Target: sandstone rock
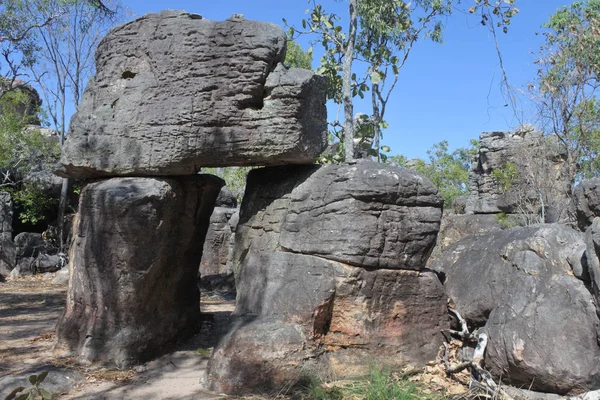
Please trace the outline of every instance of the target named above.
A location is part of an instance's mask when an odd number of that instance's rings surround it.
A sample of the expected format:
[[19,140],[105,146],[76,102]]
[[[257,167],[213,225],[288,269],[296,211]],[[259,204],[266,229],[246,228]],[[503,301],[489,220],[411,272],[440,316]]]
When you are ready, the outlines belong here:
[[238,208],[219,207],[215,207],[210,219],[210,223],[204,243],[203,254],[199,269],[201,287],[211,291],[218,288],[234,291],[234,287],[229,287],[233,281],[233,271],[229,269],[228,262],[230,258],[230,254],[233,250],[235,226],[230,223],[233,215],[238,212]]
[[[418,367],[435,358],[442,341],[441,331],[449,327],[446,312],[446,296],[436,275],[430,272],[383,270],[369,271],[313,256],[282,252],[259,254],[252,252],[246,258],[238,279],[238,295],[235,313],[239,323],[215,350],[208,371],[208,379],[213,390],[229,393],[259,392],[273,390],[285,384],[292,384],[315,370],[326,371],[338,377],[356,377],[366,374],[371,365],[379,365],[398,369],[409,365]],[[263,339],[268,327],[282,335]]]
[[596,177],[582,182],[574,189],[574,199],[576,210],[578,226],[581,230],[585,231],[592,222],[594,218],[600,216],[600,177]]
[[250,171],[246,193],[240,213],[240,223],[234,251],[234,262],[238,267],[249,250],[264,252],[272,251],[280,246],[286,251],[315,255],[328,259],[362,267],[418,270],[423,268],[433,248],[439,228],[443,201],[436,188],[426,179],[412,171],[366,161],[350,165],[304,166]]
[[563,394],[600,388],[600,350],[596,337],[596,330],[599,323],[592,296],[585,283],[574,276],[569,260],[574,258],[573,254],[581,254],[581,248],[584,243],[584,235],[564,225],[553,224],[494,231],[482,235],[466,237],[446,249],[431,267],[445,274],[444,286],[457,309],[472,327],[484,327],[489,336],[485,362],[488,369],[504,383],[539,391]]
[[224,186],[219,193],[218,197],[216,201],[215,207],[234,208],[238,206],[236,197],[230,189]]
[[65,266],[58,271],[52,281],[53,284],[62,285],[68,284],[69,278],[69,267]]
[[[283,384],[290,385],[317,371],[333,372],[339,378],[363,375],[374,364],[400,369],[409,365],[420,366],[435,358],[442,340],[441,331],[449,326],[446,310],[446,296],[436,274],[422,270],[436,238],[442,211],[442,199],[429,181],[414,172],[367,161],[352,164],[320,166],[294,166],[258,169],[250,172],[235,240],[237,303],[235,314],[238,324],[215,350],[208,371],[208,380],[213,390],[234,394],[281,389]],[[278,333],[267,338],[269,328]]]
[[113,364],[122,367],[149,359],[167,350],[169,344],[193,332],[199,321],[199,294],[196,284],[196,279],[203,241],[215,201],[223,181],[208,174],[175,179],[143,178],[116,178],[89,184],[82,190],[70,266],[71,276],[66,308],[57,325],[57,350],[90,362]]
[[[569,195],[570,189],[566,167],[566,152],[554,136],[544,137],[541,132],[525,129],[509,132],[487,132],[481,134],[479,152],[472,164],[472,169],[469,175],[468,196],[465,209],[467,214],[506,213],[538,213],[539,203],[538,198],[541,191],[545,197],[546,217],[565,219],[569,208]],[[510,162],[514,166],[515,173],[505,191],[493,174],[505,170]],[[535,169],[535,174],[538,178],[535,183],[528,181],[531,169]]]
[[13,214],[12,201],[10,193],[0,191],[0,282],[3,282],[10,272],[16,265],[16,249],[12,239],[12,220]]
[[14,241],[17,248],[17,258],[32,257],[37,257],[41,253],[45,251],[46,245],[40,233],[28,232],[22,232],[15,236]]
[[444,250],[464,237],[483,234],[488,232],[503,229],[495,214],[457,215],[447,214],[442,217],[441,225],[437,240],[437,243],[429,260],[428,265],[434,262],[441,254]]
[[286,35],[278,25],[234,18],[219,23],[180,11],[164,11],[157,14],[149,14],[129,23],[114,28],[101,42],[96,53],[96,77],[88,85],[82,102],[72,120],[61,161],[65,168],[63,174],[79,178],[122,175],[187,175],[196,173],[202,166],[270,165],[311,163],[326,147],[326,79],[306,70],[284,68],[282,64],[286,45]]

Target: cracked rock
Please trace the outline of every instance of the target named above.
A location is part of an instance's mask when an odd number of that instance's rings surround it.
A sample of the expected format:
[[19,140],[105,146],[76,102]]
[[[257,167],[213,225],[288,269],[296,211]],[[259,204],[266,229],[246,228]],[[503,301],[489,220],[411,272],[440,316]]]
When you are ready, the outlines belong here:
[[326,148],[326,79],[307,70],[285,68],[281,63],[285,57],[286,38],[283,29],[273,24],[234,18],[220,22],[211,21],[180,11],[164,11],[156,14],[150,14],[115,28],[100,43],[96,55],[96,76],[88,85],[81,104],[71,122],[68,138],[63,149],[61,174],[78,178],[109,176],[187,175],[197,173],[201,166],[277,165],[311,163]]

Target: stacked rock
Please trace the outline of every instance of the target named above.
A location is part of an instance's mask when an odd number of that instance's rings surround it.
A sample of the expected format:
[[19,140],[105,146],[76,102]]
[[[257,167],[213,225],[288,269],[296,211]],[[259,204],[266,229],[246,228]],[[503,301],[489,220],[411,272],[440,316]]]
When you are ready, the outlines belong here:
[[275,25],[236,18],[221,22],[208,21],[197,15],[176,11],[148,15],[113,29],[101,42],[96,54],[97,73],[86,89],[83,101],[72,121],[62,156],[62,175],[81,179],[102,178],[82,189],[71,252],[70,282],[66,309],[57,326],[57,349],[88,361],[115,364],[121,367],[141,362],[167,350],[167,345],[191,333],[200,320],[199,293],[196,282],[204,240],[222,180],[211,175],[196,175],[200,167],[226,165],[262,165],[312,162],[326,145],[325,96],[326,86],[323,79],[308,71],[283,68],[286,34]]
[[372,365],[386,365],[390,367],[423,366],[435,357],[442,341],[441,331],[447,328],[446,297],[437,275],[423,269],[436,240],[442,213],[442,199],[429,181],[414,172],[368,161],[361,161],[351,164],[321,166],[294,166],[253,170],[249,175],[235,238],[233,261],[235,267],[237,288],[236,324],[216,349],[209,364],[208,383],[213,390],[229,393],[242,393],[275,390],[319,371],[347,377],[365,374]]
[[212,356],[208,376],[211,388],[228,393],[255,392],[291,384],[314,368],[332,371],[339,377],[361,374],[376,362],[394,367],[421,366],[435,357],[442,340],[441,331],[448,327],[446,297],[437,275],[424,269],[439,230],[443,202],[434,185],[416,173],[367,161],[320,167],[312,164],[326,146],[326,81],[310,71],[284,68],[285,34],[278,26],[236,18],[216,23],[191,14],[170,11],[149,15],[114,29],[98,46],[96,74],[73,121],[62,157],[63,175],[81,178],[108,178],[87,185],[81,196],[72,254],[71,276],[67,308],[58,325],[58,346],[89,361],[109,362],[123,367],[152,357],[191,330],[199,315],[196,278],[207,227],[222,181],[214,177],[195,175],[200,167],[258,165],[268,167],[251,171],[240,212],[231,264],[236,275],[237,299],[235,322]]

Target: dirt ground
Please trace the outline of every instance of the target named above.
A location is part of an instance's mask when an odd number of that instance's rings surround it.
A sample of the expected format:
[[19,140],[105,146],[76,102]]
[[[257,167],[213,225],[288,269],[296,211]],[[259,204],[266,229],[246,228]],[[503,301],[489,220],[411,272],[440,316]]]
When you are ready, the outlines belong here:
[[225,332],[235,301],[216,297],[203,299],[201,306],[203,313],[212,313],[213,319],[204,324],[201,332],[188,341],[177,346],[176,351],[144,365],[125,371],[89,368],[71,359],[60,359],[53,357],[51,350],[53,345],[55,324],[64,306],[67,286],[51,284],[51,276],[37,276],[9,280],[5,283],[0,283],[0,400],[19,385],[29,386],[25,381],[29,375],[49,371],[48,377],[41,387],[49,389],[59,399],[220,399],[227,398],[205,390],[201,384],[211,350]]

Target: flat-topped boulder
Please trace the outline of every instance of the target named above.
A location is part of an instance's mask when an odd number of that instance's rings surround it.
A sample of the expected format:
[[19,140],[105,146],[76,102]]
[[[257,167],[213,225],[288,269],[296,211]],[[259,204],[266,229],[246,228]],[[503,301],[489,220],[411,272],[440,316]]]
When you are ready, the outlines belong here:
[[60,174],[73,177],[184,175],[197,173],[200,167],[222,166],[301,164],[310,163],[326,148],[326,79],[307,70],[286,68],[281,64],[285,57],[286,35],[281,28],[273,24],[246,20],[238,15],[220,23],[181,11],[164,11],[156,14],[150,14],[115,28],[101,41],[96,54],[96,77],[89,83],[78,111],[72,119],[61,161],[64,167]]

